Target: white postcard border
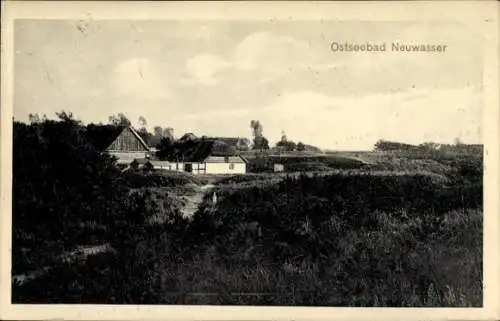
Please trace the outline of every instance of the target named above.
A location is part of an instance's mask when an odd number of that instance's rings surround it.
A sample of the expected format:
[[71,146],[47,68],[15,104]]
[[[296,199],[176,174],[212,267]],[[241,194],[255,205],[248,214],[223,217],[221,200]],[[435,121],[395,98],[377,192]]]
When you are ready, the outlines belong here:
[[[97,320],[148,320],[161,319],[184,320],[254,320],[259,319],[286,320],[306,319],[310,320],[329,319],[371,320],[376,319],[420,320],[425,319],[473,320],[496,319],[500,318],[498,264],[500,239],[498,235],[499,219],[499,144],[500,130],[499,97],[498,4],[492,1],[454,2],[320,2],[244,2],[174,2],[170,3],[152,2],[9,2],[2,2],[2,57],[0,153],[1,198],[0,235],[0,318],[29,320],[42,319]],[[149,20],[154,19],[197,20],[201,19],[224,20],[311,20],[418,21],[453,20],[465,24],[485,39],[484,62],[484,126],[483,132],[485,149],[484,256],[484,307],[462,309],[446,308],[332,308],[214,306],[134,306],[78,305],[11,305],[10,300],[11,285],[10,276],[10,265],[12,193],[12,159],[13,53],[13,19],[134,19]]]

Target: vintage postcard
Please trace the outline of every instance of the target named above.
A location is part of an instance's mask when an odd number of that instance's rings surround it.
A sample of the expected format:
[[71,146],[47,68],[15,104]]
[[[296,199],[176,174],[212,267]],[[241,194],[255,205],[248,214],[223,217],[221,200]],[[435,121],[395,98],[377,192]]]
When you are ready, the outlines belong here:
[[12,2],[2,2],[1,204],[0,315],[2,319],[135,320],[261,320],[380,319],[498,320],[499,160],[498,2],[486,2]]

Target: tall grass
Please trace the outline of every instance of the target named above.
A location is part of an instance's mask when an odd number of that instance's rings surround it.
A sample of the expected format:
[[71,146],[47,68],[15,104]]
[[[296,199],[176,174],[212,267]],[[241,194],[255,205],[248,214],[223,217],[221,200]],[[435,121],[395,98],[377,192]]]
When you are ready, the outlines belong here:
[[[141,304],[241,304],[264,305],[428,307],[435,306],[463,307],[482,306],[482,171],[474,167],[458,166],[446,173],[446,182],[435,180],[432,176],[421,174],[376,175],[369,172],[334,173],[327,175],[304,175],[283,178],[269,185],[264,183],[273,177],[263,175],[250,178],[226,179],[222,185],[241,184],[242,188],[220,188],[220,200],[213,212],[208,196],[191,222],[175,214],[174,198],[169,200],[169,192],[158,187],[137,189],[130,200],[130,208],[123,220],[111,226],[112,244],[118,254],[91,259],[84,264],[64,264],[36,281],[13,290],[15,302],[116,303]],[[170,218],[154,224],[147,223],[152,214],[163,211]]]
[[[281,285],[250,281],[262,291],[275,293],[275,296],[238,297],[248,304],[259,304],[260,300],[267,300],[268,304],[375,306],[480,306],[482,301],[482,193],[479,176],[475,185],[470,181],[444,186],[425,176],[414,175],[384,176],[359,175],[355,176],[336,175],[324,177],[309,177],[291,178],[280,184],[263,188],[253,187],[226,194],[216,213],[210,216],[201,211],[191,226],[192,244],[203,241],[208,247],[200,253],[209,253],[218,260],[204,260],[204,270],[223,270],[215,275],[231,275],[225,279],[216,277],[218,284],[224,284],[226,293],[255,290],[244,285],[247,277],[263,271],[264,279],[281,280],[291,271],[295,271],[294,278],[284,292],[296,294],[284,304],[278,297],[284,298]],[[205,302],[222,301],[207,296]],[[231,271],[224,271],[228,265]]]

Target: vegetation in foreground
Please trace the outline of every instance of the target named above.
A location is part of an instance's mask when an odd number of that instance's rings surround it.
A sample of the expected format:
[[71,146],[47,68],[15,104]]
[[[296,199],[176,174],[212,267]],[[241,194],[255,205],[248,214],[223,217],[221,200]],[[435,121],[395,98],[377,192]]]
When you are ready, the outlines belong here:
[[[13,286],[13,303],[240,304],[359,306],[482,306],[482,161],[481,157],[446,159],[445,182],[425,173],[401,175],[360,173],[289,177],[267,185],[265,175],[227,180],[223,184],[245,185],[241,188],[220,188],[219,201],[214,211],[208,197],[191,222],[178,215],[173,198],[168,199],[169,188],[202,183],[183,176],[175,177],[152,174],[148,177],[135,173],[124,175],[114,169],[112,159],[95,151],[81,139],[84,132],[80,125],[68,118],[62,122],[47,122],[35,125],[14,124],[14,197],[13,274],[22,273],[49,264],[54,268],[45,275],[21,286]],[[116,251],[69,263],[47,260],[77,245],[108,242]],[[150,219],[161,210],[168,219],[151,224]]]

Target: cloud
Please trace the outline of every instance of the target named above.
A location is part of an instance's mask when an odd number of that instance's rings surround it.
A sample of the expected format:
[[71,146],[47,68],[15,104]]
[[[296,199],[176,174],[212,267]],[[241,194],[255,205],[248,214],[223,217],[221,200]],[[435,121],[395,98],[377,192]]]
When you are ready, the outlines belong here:
[[269,71],[276,71],[295,66],[301,59],[303,60],[308,53],[308,47],[306,43],[295,39],[293,37],[276,35],[270,32],[257,32],[249,35],[242,40],[235,48],[232,53],[231,57],[236,69],[245,71],[259,69],[263,69]]
[[210,54],[204,54],[193,57],[186,62],[186,71],[196,83],[207,86],[212,86],[218,83],[219,81],[215,76],[218,72],[227,68],[231,66],[229,62],[216,55]]
[[[249,123],[251,119],[259,119],[264,127],[264,134],[273,144],[280,139],[282,129],[290,139],[316,145],[325,148],[350,149],[370,149],[378,139],[386,139],[418,144],[425,141],[452,142],[458,136],[465,142],[472,142],[476,143],[481,141],[481,127],[482,115],[480,94],[468,87],[458,89],[436,90],[411,90],[394,94],[374,94],[359,98],[335,97],[312,91],[289,92],[281,95],[264,107],[235,110],[213,110],[177,120],[181,128],[195,128],[201,133],[217,135],[240,135],[249,136]],[[215,130],[210,124],[214,118],[225,125]]]
[[[306,70],[332,68],[339,66],[336,62],[329,61],[321,63],[317,62],[318,52],[314,53],[306,42],[297,40],[292,37],[277,35],[271,32],[257,32],[249,34],[233,47],[226,56],[215,55],[207,53],[198,55],[193,57],[186,62],[186,72],[191,78],[183,83],[189,85],[195,85],[212,86],[217,84],[221,80],[216,77],[216,74],[222,71],[228,71],[233,73],[258,72],[260,82],[269,82],[298,70]],[[203,29],[199,32],[203,33]]]
[[[186,61],[186,71],[190,78],[182,83],[189,85],[195,85],[212,86],[217,84],[220,80],[215,77],[217,73],[227,69],[233,72],[246,72],[255,71],[260,73],[260,81],[268,81],[273,79],[277,76],[283,75],[302,64],[304,57],[307,53],[305,44],[290,37],[276,35],[270,32],[257,32],[247,36],[233,48],[226,57],[207,53],[195,56]],[[204,29],[199,31],[202,35]]]
[[169,85],[165,75],[161,74],[157,65],[149,59],[140,57],[135,57],[123,61],[117,65],[113,73],[111,86],[119,97],[130,97],[144,99],[152,99],[167,98],[171,96]]
[[226,83],[234,88],[235,78],[246,84],[245,88],[253,86],[250,82],[284,87],[290,90],[311,89],[331,93],[347,93],[355,96],[369,93],[405,90],[413,86],[433,88],[461,87],[470,83],[476,84],[481,81],[481,65],[475,49],[466,52],[460,49],[466,47],[468,42],[474,43],[470,36],[452,36],[457,27],[445,25],[433,32],[431,27],[426,27],[425,32],[418,32],[418,28],[411,25],[400,29],[390,28],[388,33],[374,32],[373,39],[360,32],[356,33],[352,41],[359,42],[386,42],[389,49],[392,41],[431,43],[447,43],[449,52],[441,54],[405,54],[388,51],[381,53],[335,53],[329,50],[329,41],[336,38],[332,36],[320,37],[310,36],[306,38],[299,31],[293,36],[283,35],[280,30],[248,33],[238,39],[233,37],[234,46],[219,50],[227,54],[214,55],[206,53],[192,58],[186,64],[187,72],[192,79],[186,84],[192,85],[213,86],[219,83]]

